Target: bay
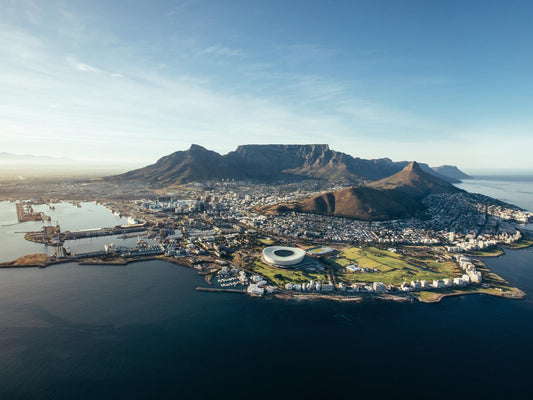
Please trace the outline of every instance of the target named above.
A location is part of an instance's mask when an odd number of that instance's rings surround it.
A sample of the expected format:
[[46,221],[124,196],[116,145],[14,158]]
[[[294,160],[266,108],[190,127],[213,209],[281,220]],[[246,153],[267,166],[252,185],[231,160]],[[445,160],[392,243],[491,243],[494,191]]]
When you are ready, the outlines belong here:
[[[33,221],[18,223],[15,204],[7,201],[0,201],[0,262],[6,262],[30,254],[38,253],[53,254],[55,248],[24,240],[24,234],[29,231],[40,231],[44,225],[60,225],[62,231],[86,229],[105,227],[111,227],[128,223],[126,218],[117,216],[104,206],[93,202],[82,202],[79,207],[67,202],[53,203],[54,210],[47,205],[39,205],[33,206],[35,212],[42,212],[51,217],[51,222]],[[66,246],[70,246],[72,251],[86,252],[102,249],[105,244],[113,242],[118,245],[130,245],[136,241],[130,239],[124,241],[115,236],[109,237],[91,238],[66,242]]]

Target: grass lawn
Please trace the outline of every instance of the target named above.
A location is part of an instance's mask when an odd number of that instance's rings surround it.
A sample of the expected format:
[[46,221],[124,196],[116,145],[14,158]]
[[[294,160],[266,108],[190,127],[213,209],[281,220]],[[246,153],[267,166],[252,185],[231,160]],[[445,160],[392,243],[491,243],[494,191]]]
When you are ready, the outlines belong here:
[[283,287],[287,283],[308,283],[311,279],[319,281],[327,281],[325,273],[309,273],[305,271],[296,270],[272,267],[266,264],[259,258],[249,267],[250,270],[267,278],[273,283],[279,287]]
[[[460,275],[460,271],[455,263],[450,261],[442,262],[438,262],[433,258],[426,256],[418,258],[411,257],[406,257],[401,254],[390,252],[372,247],[363,248],[355,247],[351,247],[341,252],[337,258],[333,257],[327,259],[326,262],[334,267],[336,276],[339,280],[349,284],[355,282],[369,282],[380,281],[386,284],[400,284],[405,281],[409,282],[413,280],[423,280],[431,281],[435,279],[451,278]],[[378,272],[346,272],[344,267],[351,264],[356,264],[362,268],[376,269]]]
[[264,245],[269,246],[273,244],[274,242],[273,240],[265,238],[260,238],[255,240],[259,241],[258,242]]
[[505,253],[504,252],[503,250],[499,248],[494,248],[492,249],[486,250],[482,250],[469,253],[469,255],[477,257],[496,257],[501,255]]
[[326,251],[332,249],[328,247],[317,247],[315,248],[308,248],[306,249],[309,253],[314,254],[320,254],[325,252]]
[[519,249],[526,248],[532,246],[533,246],[533,239],[529,238],[522,238],[524,239],[520,239],[518,242],[508,245],[503,245],[506,247],[512,249]]
[[475,285],[477,286],[466,286],[466,287],[432,291],[421,291],[413,292],[413,295],[417,297],[420,301],[430,303],[439,301],[442,297],[454,295],[479,294],[484,294],[501,297],[522,298],[524,294],[518,289],[508,286],[498,288],[492,287],[484,287]]

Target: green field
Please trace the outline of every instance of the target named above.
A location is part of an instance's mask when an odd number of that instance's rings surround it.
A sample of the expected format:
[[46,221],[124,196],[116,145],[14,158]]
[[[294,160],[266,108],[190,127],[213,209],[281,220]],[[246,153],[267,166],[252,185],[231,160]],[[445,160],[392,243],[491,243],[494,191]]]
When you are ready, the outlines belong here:
[[482,250],[469,253],[471,255],[477,257],[496,257],[501,255],[505,253],[504,252],[501,248],[492,248],[494,249],[486,250]]
[[524,239],[520,239],[518,242],[508,245],[503,245],[506,247],[512,249],[521,249],[533,246],[533,239],[529,238],[522,238]]
[[439,302],[443,297],[472,294],[483,294],[500,297],[506,297],[519,299],[524,297],[524,293],[518,289],[510,286],[501,288],[476,286],[468,286],[468,287],[449,289],[434,291],[418,291],[413,293],[416,298],[422,302],[428,303]]
[[[430,281],[437,279],[452,278],[461,274],[459,267],[453,262],[449,261],[443,262],[437,262],[434,256],[422,255],[418,258],[410,256],[409,257],[372,247],[361,248],[357,247],[351,247],[343,251],[336,257],[330,257],[325,261],[332,266],[338,280],[348,284],[356,282],[371,282],[378,281],[388,284],[400,284],[403,282],[409,282],[413,280],[425,280]],[[378,272],[347,272],[345,267],[351,264],[355,264],[362,268],[376,269]]]
[[273,283],[279,287],[283,287],[287,283],[306,283],[311,280],[322,281],[322,282],[327,281],[325,274],[321,273],[309,273],[305,271],[273,267],[266,264],[259,258],[249,267],[250,270],[267,278]]
[[[319,255],[324,252],[330,250],[328,251],[334,250],[329,247],[310,247],[306,249],[306,251],[314,255]],[[323,254],[328,254],[326,253],[325,253]]]
[[255,240],[259,241],[258,242],[264,245],[269,246],[273,244],[274,242],[273,240],[265,238],[260,238]]

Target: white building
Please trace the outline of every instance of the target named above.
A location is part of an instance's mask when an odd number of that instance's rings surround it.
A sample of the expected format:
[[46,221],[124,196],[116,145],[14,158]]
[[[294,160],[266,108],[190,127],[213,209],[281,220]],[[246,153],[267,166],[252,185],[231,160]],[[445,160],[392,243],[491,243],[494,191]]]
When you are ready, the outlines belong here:
[[256,284],[250,284],[247,289],[247,291],[250,295],[257,296],[261,296],[264,294],[265,290],[265,289],[260,287]]
[[385,285],[381,282],[375,282],[372,284],[373,290],[377,293],[384,293],[386,290]]
[[469,271],[468,274],[472,283],[476,283],[477,284],[482,282],[482,274],[478,271]]
[[465,285],[464,284],[464,282],[462,278],[457,277],[453,279],[453,284],[459,286]]

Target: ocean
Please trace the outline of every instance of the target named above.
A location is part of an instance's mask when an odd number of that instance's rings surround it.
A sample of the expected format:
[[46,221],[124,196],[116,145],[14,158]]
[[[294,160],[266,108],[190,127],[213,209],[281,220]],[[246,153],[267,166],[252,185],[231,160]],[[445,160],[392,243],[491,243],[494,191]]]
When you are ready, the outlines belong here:
[[[525,300],[513,300],[477,295],[448,298],[438,304],[369,302],[358,304],[327,301],[288,301],[253,298],[239,294],[196,292],[195,287],[205,284],[194,270],[159,261],[152,261],[121,266],[80,266],[74,263],[63,264],[44,269],[9,269],[0,271],[0,399],[86,399],[337,398],[380,397],[403,398],[525,398],[530,390],[531,361],[533,357],[533,249],[506,251],[505,256],[485,260],[492,269],[528,294]],[[501,187],[509,201],[528,208],[530,184],[515,183],[516,195]],[[477,192],[499,190],[496,181],[473,180],[462,185],[477,185]]]

